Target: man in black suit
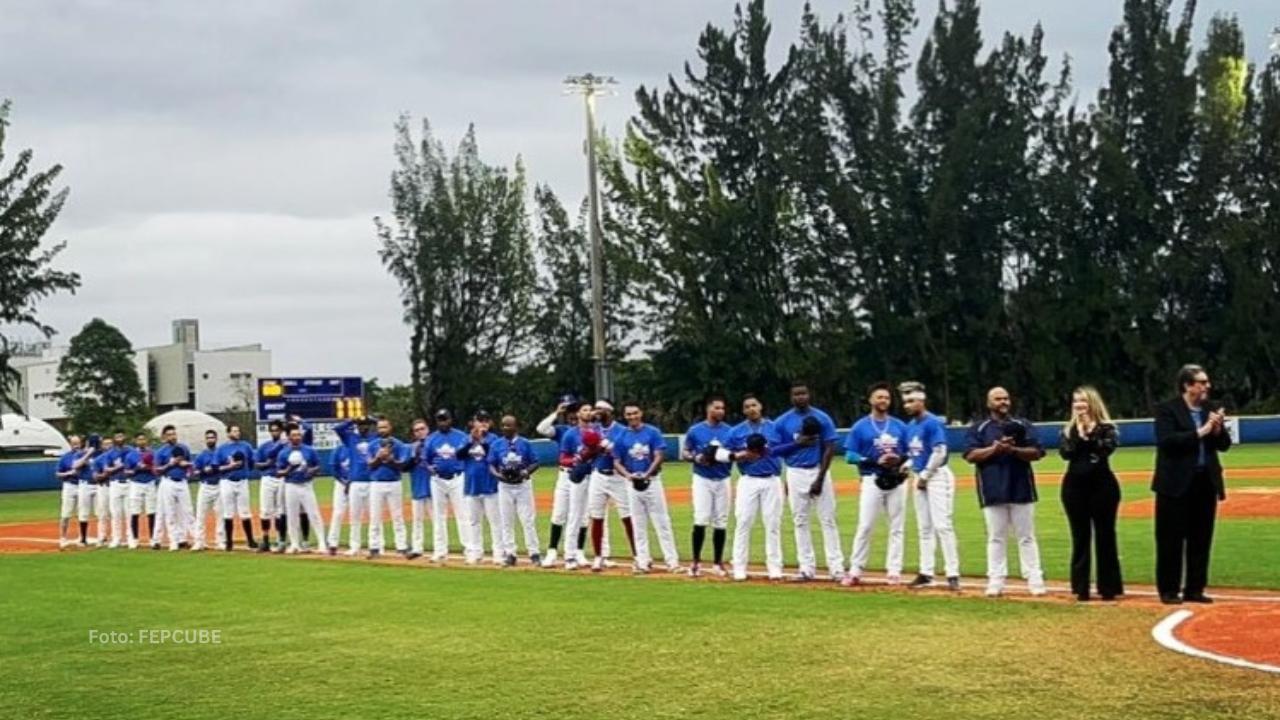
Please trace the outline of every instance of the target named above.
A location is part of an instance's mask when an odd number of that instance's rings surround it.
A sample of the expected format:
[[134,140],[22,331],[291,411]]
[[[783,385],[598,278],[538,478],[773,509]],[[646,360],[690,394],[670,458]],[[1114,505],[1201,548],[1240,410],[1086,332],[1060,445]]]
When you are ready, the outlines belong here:
[[1223,475],[1218,453],[1228,450],[1231,444],[1224,411],[1209,399],[1210,381],[1204,369],[1197,365],[1186,365],[1178,373],[1179,397],[1157,406],[1155,412],[1156,464],[1152,487],[1155,494],[1156,576],[1160,600],[1167,605],[1185,602],[1209,603],[1213,601],[1205,593],[1217,503],[1225,498]]

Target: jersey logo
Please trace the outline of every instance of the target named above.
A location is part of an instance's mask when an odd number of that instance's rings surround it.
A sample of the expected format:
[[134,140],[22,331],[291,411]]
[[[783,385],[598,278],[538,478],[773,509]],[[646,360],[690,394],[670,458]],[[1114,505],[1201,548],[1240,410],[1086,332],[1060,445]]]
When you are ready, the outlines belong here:
[[444,443],[437,447],[437,454],[444,459],[454,459],[456,456],[456,449],[450,443]]
[[473,444],[468,452],[473,460],[480,460],[484,458],[485,452],[483,446]]
[[369,455],[369,447],[367,441],[362,441],[356,444],[356,449],[362,458],[367,458]]
[[649,455],[649,447],[646,443],[636,442],[631,447],[628,452],[628,454],[632,459],[639,460],[647,459]]
[[918,435],[917,437],[911,439],[908,448],[910,457],[916,457],[922,453],[923,449],[923,443]]

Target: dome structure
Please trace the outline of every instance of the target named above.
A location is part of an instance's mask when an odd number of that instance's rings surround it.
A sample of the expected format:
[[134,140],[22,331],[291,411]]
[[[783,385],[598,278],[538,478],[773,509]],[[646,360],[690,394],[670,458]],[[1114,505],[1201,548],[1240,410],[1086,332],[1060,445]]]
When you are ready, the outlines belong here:
[[6,413],[0,416],[0,454],[6,455],[40,453],[49,454],[59,454],[70,449],[67,439],[54,427],[42,420],[34,417],[28,418],[18,414]]
[[227,428],[221,421],[208,414],[192,410],[181,409],[166,412],[151,419],[143,427],[158,440],[164,427],[168,425],[174,425],[177,432],[178,442],[186,445],[195,453],[204,448],[204,433],[211,429],[217,431],[220,443],[225,437]]

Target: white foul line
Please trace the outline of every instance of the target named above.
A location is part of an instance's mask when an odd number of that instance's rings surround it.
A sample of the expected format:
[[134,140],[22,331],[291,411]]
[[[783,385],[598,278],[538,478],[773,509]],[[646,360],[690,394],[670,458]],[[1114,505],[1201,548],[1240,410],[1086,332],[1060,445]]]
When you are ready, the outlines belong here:
[[1152,636],[1159,644],[1168,649],[1191,656],[1237,667],[1272,673],[1280,674],[1280,667],[1213,653],[1190,646],[1175,637],[1174,631],[1178,625],[1193,615],[1191,610],[1181,609],[1174,612],[1159,622],[1152,630]]

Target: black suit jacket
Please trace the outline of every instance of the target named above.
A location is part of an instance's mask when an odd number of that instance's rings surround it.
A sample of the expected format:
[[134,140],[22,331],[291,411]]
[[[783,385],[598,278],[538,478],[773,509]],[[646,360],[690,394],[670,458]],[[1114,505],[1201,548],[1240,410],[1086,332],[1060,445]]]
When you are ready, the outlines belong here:
[[[1155,409],[1156,465],[1151,488],[1154,493],[1175,497],[1183,497],[1190,487],[1195,470],[1201,439],[1197,437],[1197,428],[1193,421],[1189,408],[1180,396],[1170,401],[1157,405]],[[1222,467],[1217,453],[1227,451],[1232,443],[1229,433],[1224,429],[1220,434],[1204,436],[1205,465],[1220,500],[1225,499],[1225,490]],[[1207,403],[1204,407],[1206,412],[1217,408]]]

